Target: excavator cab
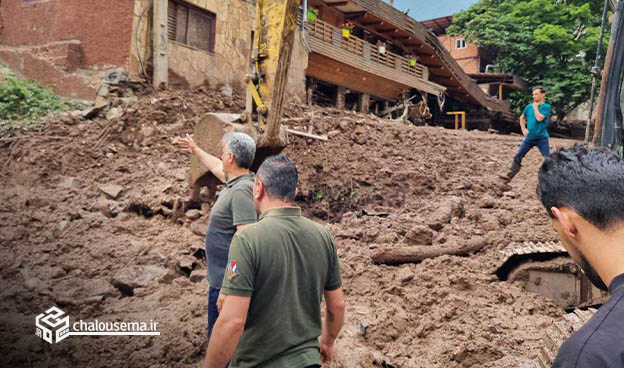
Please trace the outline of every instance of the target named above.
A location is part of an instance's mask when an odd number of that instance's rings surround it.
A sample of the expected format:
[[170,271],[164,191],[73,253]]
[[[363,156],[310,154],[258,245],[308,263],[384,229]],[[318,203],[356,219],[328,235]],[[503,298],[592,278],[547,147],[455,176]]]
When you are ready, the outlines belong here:
[[[299,0],[256,0],[256,29],[254,33],[254,49],[250,60],[251,70],[244,80],[248,87],[247,100],[247,111],[242,114],[209,113],[203,116],[194,128],[193,137],[198,146],[207,152],[218,157],[221,153],[221,138],[229,132],[243,132],[249,134],[256,142],[256,153],[252,171],[256,170],[266,157],[280,153],[288,143],[285,130],[280,127],[288,73],[297,25],[297,16],[299,12]],[[191,164],[190,183],[192,188],[191,199],[197,202],[202,187],[207,187],[211,198],[214,198],[219,180],[201,164],[196,156],[191,156]]]

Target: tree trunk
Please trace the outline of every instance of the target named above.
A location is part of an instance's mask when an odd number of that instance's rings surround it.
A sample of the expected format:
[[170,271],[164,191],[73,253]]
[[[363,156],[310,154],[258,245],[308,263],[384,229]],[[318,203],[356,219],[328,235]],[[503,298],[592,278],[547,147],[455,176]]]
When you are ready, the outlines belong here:
[[382,250],[372,255],[372,261],[376,264],[397,265],[407,263],[417,263],[425,259],[438,257],[444,255],[465,255],[479,250],[484,247],[487,243],[486,239],[482,237],[478,237],[470,240],[462,245],[454,247],[430,246],[420,246],[393,248]]

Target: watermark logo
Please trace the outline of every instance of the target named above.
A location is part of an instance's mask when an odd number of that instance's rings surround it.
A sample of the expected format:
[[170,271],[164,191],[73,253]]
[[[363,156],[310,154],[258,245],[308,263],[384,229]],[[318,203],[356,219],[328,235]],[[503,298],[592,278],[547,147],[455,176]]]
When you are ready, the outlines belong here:
[[69,316],[64,313],[63,311],[56,307],[52,307],[40,314],[36,318],[36,335],[51,344],[55,342],[57,343],[66,338],[69,334]]
[[122,322],[118,321],[112,322],[107,322],[95,320],[91,321],[78,320],[72,324],[70,329],[70,320],[68,315],[60,309],[54,306],[37,316],[35,320],[36,329],[35,334],[39,337],[51,344],[58,343],[69,336],[160,336],[160,332],[157,329],[158,322]]

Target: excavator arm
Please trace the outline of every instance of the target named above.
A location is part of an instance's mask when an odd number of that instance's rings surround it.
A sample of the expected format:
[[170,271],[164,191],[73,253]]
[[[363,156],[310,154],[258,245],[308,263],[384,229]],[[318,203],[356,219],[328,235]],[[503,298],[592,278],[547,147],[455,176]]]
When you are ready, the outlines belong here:
[[[252,108],[242,115],[237,114],[209,113],[203,116],[194,128],[194,139],[200,148],[213,155],[219,157],[221,150],[220,143],[223,135],[233,131],[248,133],[256,142],[256,155],[251,169],[255,171],[266,157],[280,153],[287,144],[287,135],[281,127],[281,121],[292,51],[297,27],[300,0],[256,0],[256,26],[253,43],[254,47],[250,59],[251,71],[245,77],[246,84],[249,89],[247,106]],[[214,197],[219,182],[206,167],[205,168],[194,154],[191,158],[190,184],[192,188],[191,199],[197,201],[202,187],[208,187],[209,197]]]
[[622,85],[624,77],[624,1],[621,0],[616,3],[615,12],[611,33],[610,43],[605,62],[605,70],[603,76],[600,95],[598,101],[597,118],[594,143],[598,145],[618,152],[622,155],[623,140],[622,129],[623,125],[622,102]]

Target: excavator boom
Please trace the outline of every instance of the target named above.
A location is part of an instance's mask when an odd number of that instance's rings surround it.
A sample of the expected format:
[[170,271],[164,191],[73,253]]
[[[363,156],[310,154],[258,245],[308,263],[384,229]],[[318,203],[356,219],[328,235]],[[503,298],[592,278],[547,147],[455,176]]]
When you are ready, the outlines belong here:
[[[256,0],[256,28],[254,34],[254,47],[250,60],[251,69],[244,79],[249,89],[247,105],[248,109],[245,114],[230,114],[208,113],[201,118],[194,130],[194,139],[200,148],[218,157],[221,151],[220,142],[223,135],[229,132],[243,132],[249,134],[256,142],[256,156],[251,169],[255,171],[266,157],[280,153],[287,144],[286,132],[281,127],[281,120],[292,50],[297,29],[297,18],[300,0]],[[192,189],[191,199],[197,201],[202,187],[208,187],[210,197],[214,197],[219,180],[193,156],[191,160],[190,182]]]

